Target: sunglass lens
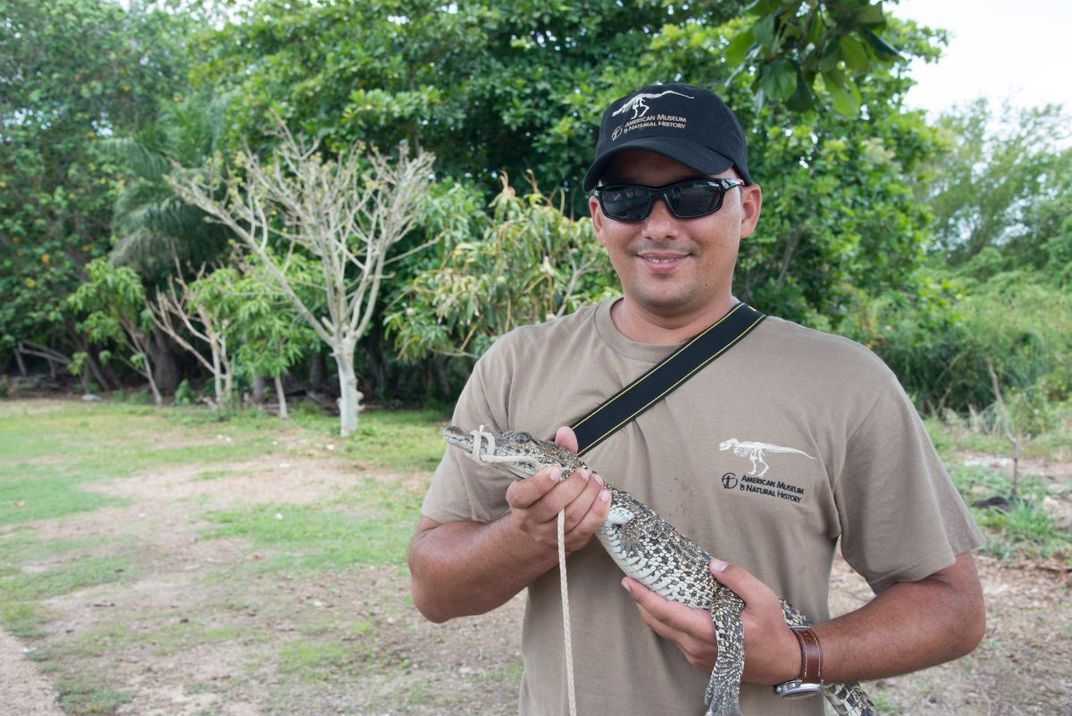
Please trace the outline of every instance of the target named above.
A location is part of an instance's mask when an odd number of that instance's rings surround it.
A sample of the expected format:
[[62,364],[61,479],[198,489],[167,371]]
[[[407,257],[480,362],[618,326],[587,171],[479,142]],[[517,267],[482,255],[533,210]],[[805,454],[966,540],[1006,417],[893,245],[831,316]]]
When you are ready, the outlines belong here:
[[628,186],[608,187],[601,194],[601,201],[603,210],[610,218],[620,221],[639,221],[643,219],[649,214],[652,200],[652,193],[646,186]]
[[720,208],[723,192],[718,188],[705,183],[672,187],[669,197],[672,213],[679,218],[693,218],[703,216],[715,212]]

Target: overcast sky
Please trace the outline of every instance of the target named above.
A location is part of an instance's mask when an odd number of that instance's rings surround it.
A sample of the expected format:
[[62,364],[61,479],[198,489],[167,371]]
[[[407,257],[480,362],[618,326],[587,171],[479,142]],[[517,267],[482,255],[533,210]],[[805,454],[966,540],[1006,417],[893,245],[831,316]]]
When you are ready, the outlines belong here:
[[1021,106],[1039,106],[1049,103],[1063,104],[1067,112],[1072,112],[1072,44],[1068,40],[1072,25],[1072,0],[902,0],[898,5],[886,4],[887,12],[897,17],[910,18],[929,26],[950,30],[951,41],[938,64],[914,63],[911,74],[918,83],[907,95],[908,105],[935,113],[985,94],[998,103],[1007,98]]

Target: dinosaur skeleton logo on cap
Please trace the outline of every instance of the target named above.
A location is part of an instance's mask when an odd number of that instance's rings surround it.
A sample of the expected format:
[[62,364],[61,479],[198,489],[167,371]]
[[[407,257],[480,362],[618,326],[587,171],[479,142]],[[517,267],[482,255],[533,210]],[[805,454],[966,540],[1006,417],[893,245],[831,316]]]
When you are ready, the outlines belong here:
[[673,90],[667,90],[658,94],[648,93],[639,93],[627,101],[617,110],[610,116],[617,116],[631,109],[633,112],[631,119],[637,119],[645,116],[650,109],[645,100],[652,100],[657,99],[669,94],[674,94],[691,100],[696,98]]

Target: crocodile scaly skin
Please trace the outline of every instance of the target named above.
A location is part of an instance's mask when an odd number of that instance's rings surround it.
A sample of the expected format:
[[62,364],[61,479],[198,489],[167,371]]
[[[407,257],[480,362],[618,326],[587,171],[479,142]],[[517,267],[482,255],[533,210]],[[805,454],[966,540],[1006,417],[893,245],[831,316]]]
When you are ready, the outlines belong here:
[[[740,615],[744,603],[736,594],[713,578],[709,571],[710,555],[664,520],[649,507],[626,492],[606,484],[612,498],[608,517],[595,536],[622,571],[668,599],[710,612],[717,645],[717,658],[705,695],[708,716],[728,716],[740,714],[739,694],[744,665],[743,632]],[[448,444],[464,449],[471,458],[522,479],[530,477],[545,466],[560,466],[566,475],[588,466],[574,453],[553,443],[537,439],[525,432],[505,432],[495,436],[481,429],[469,433],[451,425],[443,433]],[[876,708],[858,683],[823,685],[823,694],[840,716],[876,716]],[[810,626],[807,617],[781,599],[785,620],[789,626]]]

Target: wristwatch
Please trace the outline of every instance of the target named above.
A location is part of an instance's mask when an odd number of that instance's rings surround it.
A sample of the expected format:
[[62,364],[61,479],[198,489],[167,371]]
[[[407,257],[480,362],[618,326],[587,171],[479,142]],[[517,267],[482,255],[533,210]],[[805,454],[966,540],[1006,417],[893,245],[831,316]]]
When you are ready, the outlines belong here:
[[801,698],[814,695],[820,692],[822,688],[821,670],[822,666],[822,653],[819,641],[815,633],[809,627],[791,627],[791,631],[797,639],[801,649],[801,668],[800,675],[796,678],[773,686],[774,693],[783,698]]

